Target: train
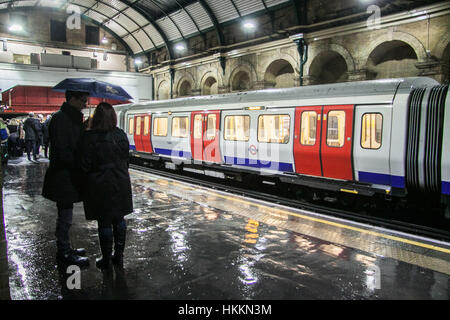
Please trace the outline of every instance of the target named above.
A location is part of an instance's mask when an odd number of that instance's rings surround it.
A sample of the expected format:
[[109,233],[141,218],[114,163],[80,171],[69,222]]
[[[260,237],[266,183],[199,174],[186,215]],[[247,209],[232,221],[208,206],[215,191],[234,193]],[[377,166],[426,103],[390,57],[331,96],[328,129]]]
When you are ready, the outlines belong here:
[[127,133],[132,157],[161,165],[168,169],[190,171],[222,179],[244,180],[250,177],[258,177],[261,183],[275,184],[279,182],[300,188],[366,196],[381,195],[386,199],[422,196],[437,196],[446,215],[450,217],[450,102],[449,87],[427,77],[403,78],[350,82],[289,88],[270,89],[203,96],[188,97],[115,106],[119,126]]

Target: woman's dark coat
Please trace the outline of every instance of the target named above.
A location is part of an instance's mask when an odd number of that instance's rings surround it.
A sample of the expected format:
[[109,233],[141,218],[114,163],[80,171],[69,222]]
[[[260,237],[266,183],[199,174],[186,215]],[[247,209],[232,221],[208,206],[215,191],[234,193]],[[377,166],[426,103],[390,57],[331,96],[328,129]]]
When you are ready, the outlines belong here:
[[80,162],[81,168],[84,174],[83,193],[83,200],[86,219],[89,220],[110,219],[123,217],[133,211],[132,195],[130,178],[128,170],[129,158],[129,143],[125,132],[119,128],[116,128],[109,132],[96,130],[85,131],[81,139],[80,146]]
[[45,175],[42,195],[46,198],[53,201],[64,204],[69,204],[81,201],[79,190],[80,186],[80,170],[76,152],[80,137],[81,137],[83,116],[81,112],[65,102],[61,107],[59,111],[52,116],[49,126],[50,150],[50,165]]

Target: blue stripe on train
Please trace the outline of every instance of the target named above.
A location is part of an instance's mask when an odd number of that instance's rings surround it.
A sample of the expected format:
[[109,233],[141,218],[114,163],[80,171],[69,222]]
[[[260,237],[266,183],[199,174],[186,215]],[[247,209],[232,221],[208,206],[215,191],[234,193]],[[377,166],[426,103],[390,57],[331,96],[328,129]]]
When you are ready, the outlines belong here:
[[228,164],[246,166],[254,168],[261,168],[270,169],[275,171],[288,172],[293,172],[293,168],[292,164],[272,161],[262,161],[254,159],[241,158],[233,157],[229,157],[225,156],[225,163]]
[[136,151],[136,149],[135,145],[130,145],[129,148],[131,150]]
[[383,174],[368,172],[364,172],[360,171],[358,172],[359,180],[360,182],[364,182],[383,185],[389,185],[393,187],[400,188],[405,188],[405,178],[401,176],[396,176],[387,174]]
[[450,195],[450,182],[444,181],[442,181],[442,189],[441,193]]
[[175,157],[179,157],[188,159],[192,158],[192,154],[188,151],[178,150],[165,149],[159,148],[155,148],[155,153],[157,153],[163,155],[171,156]]

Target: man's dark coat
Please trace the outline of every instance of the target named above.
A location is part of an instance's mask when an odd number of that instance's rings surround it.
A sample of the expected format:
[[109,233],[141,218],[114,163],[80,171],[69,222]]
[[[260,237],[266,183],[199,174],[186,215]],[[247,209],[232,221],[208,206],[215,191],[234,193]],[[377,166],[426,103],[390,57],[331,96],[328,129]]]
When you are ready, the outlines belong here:
[[80,174],[79,163],[76,152],[80,137],[82,133],[83,116],[81,112],[67,103],[63,103],[59,111],[52,116],[49,126],[50,152],[49,158],[50,160],[50,165],[45,175],[42,195],[46,198],[53,201],[64,204],[68,204],[81,201],[79,189],[80,189]]

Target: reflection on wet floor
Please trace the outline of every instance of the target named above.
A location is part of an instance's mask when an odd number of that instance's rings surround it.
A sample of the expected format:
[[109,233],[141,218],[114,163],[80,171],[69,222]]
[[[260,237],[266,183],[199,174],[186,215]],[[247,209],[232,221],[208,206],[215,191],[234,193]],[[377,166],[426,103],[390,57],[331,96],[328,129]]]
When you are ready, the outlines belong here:
[[[124,271],[117,270],[102,274],[95,266],[95,259],[100,253],[98,243],[96,222],[87,222],[84,218],[82,204],[76,204],[71,235],[74,246],[86,248],[92,266],[81,271],[81,289],[68,289],[67,282],[70,275],[56,266],[54,233],[56,210],[54,203],[42,198],[40,192],[47,163],[31,164],[25,160],[12,163],[5,169],[4,202],[10,272],[11,295],[13,299],[290,299],[449,299],[449,274],[398,260],[386,255],[378,255],[345,244],[339,239],[350,231],[343,230],[333,241],[282,227],[280,223],[291,224],[295,218],[272,212],[269,220],[259,219],[261,215],[268,214],[270,210],[258,205],[245,208],[247,214],[239,214],[244,205],[197,188],[147,175],[132,173],[134,212],[126,218],[128,226]],[[442,253],[437,257],[448,262],[449,256]],[[254,210],[254,216],[248,216],[249,211]]]

